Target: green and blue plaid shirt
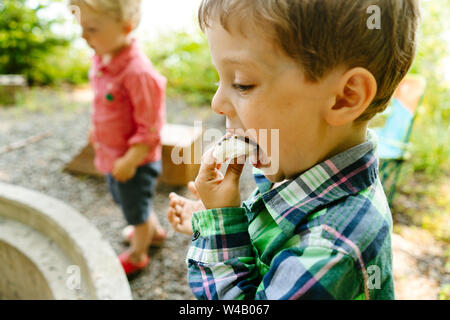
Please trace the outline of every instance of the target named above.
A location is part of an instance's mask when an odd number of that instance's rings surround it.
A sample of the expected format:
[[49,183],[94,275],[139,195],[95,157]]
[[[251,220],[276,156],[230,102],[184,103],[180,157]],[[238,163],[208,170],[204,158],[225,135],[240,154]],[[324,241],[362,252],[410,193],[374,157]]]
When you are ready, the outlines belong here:
[[241,207],[204,210],[194,213],[192,222],[194,234],[187,258],[189,284],[195,296],[201,299],[394,299],[391,244],[392,218],[378,174],[378,161],[376,155],[376,138],[369,132],[367,141],[315,166],[297,177],[273,189],[273,183],[266,179],[260,170],[253,168],[257,188]]

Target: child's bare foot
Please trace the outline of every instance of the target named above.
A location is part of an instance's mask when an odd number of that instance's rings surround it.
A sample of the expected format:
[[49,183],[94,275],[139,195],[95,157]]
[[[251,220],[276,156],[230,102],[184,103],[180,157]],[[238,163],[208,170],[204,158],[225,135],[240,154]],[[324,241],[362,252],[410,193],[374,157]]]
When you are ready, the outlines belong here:
[[[198,211],[205,210],[203,203],[199,200],[191,200],[184,197],[178,195],[172,192],[169,196],[170,198],[170,202],[168,212],[168,218],[174,230],[178,232],[190,235],[194,234],[193,233],[192,226],[192,221],[191,223],[193,213]],[[194,182],[190,181],[188,185],[188,188],[195,197],[199,199],[199,196],[195,188]]]
[[154,212],[153,211],[150,217],[150,220],[153,225],[155,229],[155,231],[151,242],[151,246],[161,246],[164,241],[165,241],[167,234],[165,230],[161,225],[159,221],[159,220]]
[[[150,216],[150,221],[153,226],[155,231],[150,245],[154,247],[158,247],[162,245],[165,240],[167,236],[166,230],[162,227],[155,213],[153,211]],[[127,243],[131,243],[132,239],[134,236],[135,231],[135,227],[130,225],[129,225],[122,230],[122,238],[123,242]]]

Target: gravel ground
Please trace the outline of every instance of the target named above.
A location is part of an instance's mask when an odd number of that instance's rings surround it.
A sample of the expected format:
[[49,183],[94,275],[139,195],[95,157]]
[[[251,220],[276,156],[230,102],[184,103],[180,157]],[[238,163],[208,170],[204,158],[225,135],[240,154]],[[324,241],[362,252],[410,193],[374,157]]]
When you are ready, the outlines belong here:
[[[68,109],[59,105],[67,104],[67,100],[57,100],[49,103],[44,99],[39,103],[52,105],[48,108],[38,109],[0,108],[0,148],[14,142],[48,132],[52,135],[38,142],[17,150],[0,155],[0,181],[21,186],[41,192],[65,202],[87,217],[100,231],[118,254],[127,248],[120,241],[120,231],[127,225],[118,207],[114,204],[103,179],[83,176],[75,176],[63,171],[64,166],[77,154],[86,143],[89,123],[89,103],[90,95],[80,94]],[[154,209],[162,224],[168,232],[168,239],[160,249],[150,249],[151,263],[144,271],[130,280],[130,284],[134,299],[194,299],[187,284],[185,258],[191,237],[174,233],[169,224],[166,217],[169,193],[173,191],[185,196],[190,196],[186,187],[175,188],[159,183],[154,201]],[[393,240],[394,262],[394,274],[396,281],[396,297],[402,299],[436,299],[443,281],[448,283],[448,271],[443,270],[444,250],[439,244],[424,241],[422,237],[417,237],[425,231],[404,227],[400,235],[394,235]],[[194,120],[202,120],[205,128],[217,128],[224,132],[224,119],[215,115],[207,108],[190,108],[181,101],[168,101],[167,122],[193,125]],[[241,193],[244,200],[255,186],[249,165],[247,162],[241,181]]]

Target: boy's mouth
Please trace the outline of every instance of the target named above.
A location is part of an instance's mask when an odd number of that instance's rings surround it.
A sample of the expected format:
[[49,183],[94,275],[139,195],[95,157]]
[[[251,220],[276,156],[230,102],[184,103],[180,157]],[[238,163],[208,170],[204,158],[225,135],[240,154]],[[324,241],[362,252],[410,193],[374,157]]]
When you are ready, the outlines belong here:
[[86,41],[87,45],[92,49],[95,51],[97,49],[94,47],[95,46],[90,43]]
[[250,154],[250,163],[255,167],[259,169],[261,168],[265,168],[270,166],[270,161],[268,157],[263,150],[259,145],[252,141],[257,146],[252,154]]
[[250,163],[255,167],[258,168],[262,168],[269,167],[270,165],[270,161],[269,159],[263,150],[259,145],[259,144],[247,136],[240,135],[235,133],[231,130],[227,128],[227,133],[223,139],[227,139],[228,138],[234,136],[238,139],[252,146],[253,148],[252,147],[253,152],[250,153],[249,156]]

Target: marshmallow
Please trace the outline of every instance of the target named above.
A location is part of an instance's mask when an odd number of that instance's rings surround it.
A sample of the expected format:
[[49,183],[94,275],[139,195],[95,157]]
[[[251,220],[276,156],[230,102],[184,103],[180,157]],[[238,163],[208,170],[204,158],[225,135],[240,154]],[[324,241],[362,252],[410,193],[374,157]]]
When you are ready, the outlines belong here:
[[218,142],[214,149],[213,154],[218,163],[222,163],[227,160],[237,158],[243,156],[248,156],[258,148],[257,144],[245,137],[233,135],[233,136],[223,138],[222,140]]

